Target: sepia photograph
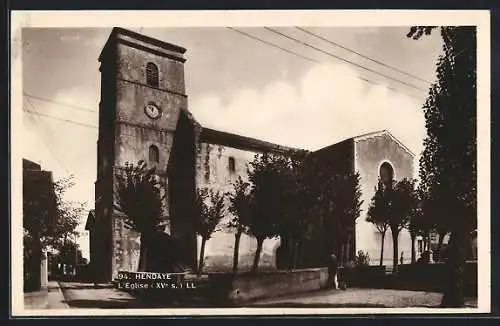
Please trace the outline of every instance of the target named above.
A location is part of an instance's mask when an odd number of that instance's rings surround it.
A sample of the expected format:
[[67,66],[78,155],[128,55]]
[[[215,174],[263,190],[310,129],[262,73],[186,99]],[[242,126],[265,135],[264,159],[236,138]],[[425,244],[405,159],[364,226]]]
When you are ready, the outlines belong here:
[[489,169],[489,15],[488,11],[452,12],[302,12],[135,12],[20,12],[12,12],[11,50],[12,184],[11,310],[18,316],[93,315],[296,314],[490,312]]

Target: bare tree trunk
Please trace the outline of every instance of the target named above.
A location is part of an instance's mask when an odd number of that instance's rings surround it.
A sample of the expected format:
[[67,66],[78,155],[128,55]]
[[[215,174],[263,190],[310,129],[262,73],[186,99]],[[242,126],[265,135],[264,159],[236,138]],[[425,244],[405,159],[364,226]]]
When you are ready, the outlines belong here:
[[239,249],[240,241],[242,233],[241,229],[238,229],[237,233],[235,235],[235,243],[233,257],[233,274],[236,274],[238,269],[239,255]]
[[140,252],[138,268],[138,272],[145,272],[147,268],[147,264],[148,246],[148,241],[146,233],[142,233],[140,237]]
[[198,276],[201,276],[203,268],[204,262],[204,255],[206,240],[207,239],[202,237],[202,239],[200,251],[199,263],[197,273]]
[[264,239],[257,239],[257,247],[254,259],[252,270],[253,273],[257,273],[258,269],[258,266],[262,249]]
[[381,248],[380,261],[379,265],[382,266],[383,264],[384,253],[384,249],[385,237],[386,231],[382,232],[381,233],[381,238],[382,236],[381,243]]
[[398,236],[399,232],[396,230],[391,230],[393,242],[393,273],[397,273],[398,265]]

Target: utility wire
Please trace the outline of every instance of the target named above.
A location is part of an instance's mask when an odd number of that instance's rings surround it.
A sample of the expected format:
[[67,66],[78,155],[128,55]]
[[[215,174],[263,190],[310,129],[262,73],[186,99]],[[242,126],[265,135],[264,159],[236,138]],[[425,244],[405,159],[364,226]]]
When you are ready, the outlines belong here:
[[51,155],[65,172],[69,175],[70,173],[69,171],[57,156],[53,150],[43,138],[38,130],[37,131],[36,125],[36,121],[32,115],[33,114],[37,114],[32,111],[31,111],[24,109],[22,109],[26,112],[28,112],[28,117],[29,115],[32,119],[32,124],[33,122],[35,129],[34,127],[35,132],[38,136],[38,137],[46,147]]
[[[262,39],[252,35],[231,27],[226,27],[233,31],[253,39],[270,46],[274,47],[301,58],[315,63],[320,65],[322,62],[308,57],[296,52],[287,49],[279,46],[271,42],[266,41]],[[404,94],[413,98],[420,100],[420,98],[416,96],[388,86],[384,85],[386,87],[391,90],[395,92]],[[383,85],[379,83],[365,78],[360,76],[356,76],[361,80],[374,85]]]
[[39,100],[56,104],[72,108],[83,111],[95,113],[99,113],[97,111],[82,107],[69,104],[57,101],[56,101],[41,97],[25,93],[22,94],[26,96],[26,97],[35,99]]
[[70,123],[81,126],[89,128],[97,129],[99,127],[92,125],[83,123],[71,120],[61,118],[50,115],[44,114],[37,112],[32,111],[24,109],[25,112],[27,112],[41,116],[65,122]]
[[246,36],[253,39],[263,43],[279,49],[284,51],[290,54],[300,57],[309,61],[314,62],[320,64],[321,62],[302,55],[298,53],[279,46],[273,43],[264,40],[239,30],[231,27],[226,27],[229,29],[233,31]]
[[375,59],[369,57],[349,48],[338,43],[330,40],[324,37],[309,31],[303,28],[299,27],[294,27],[297,29],[303,32],[322,40],[327,42],[333,45],[355,54],[361,57],[393,70],[398,72],[426,83],[431,85],[431,82],[420,77],[402,70],[382,62]]
[[[33,113],[31,115],[36,124],[42,124],[43,128],[44,126],[44,131],[46,131],[46,134],[50,140],[55,141],[53,137],[53,134],[49,127],[44,124],[42,120],[37,117],[36,119]],[[26,99],[31,108],[34,112],[38,113],[40,112],[33,103],[30,99],[29,97],[25,96]]]
[[283,37],[303,45],[330,56],[339,60],[378,75],[402,84],[415,89],[423,91],[427,91],[426,90],[409,83],[402,81],[398,79],[379,72],[356,63],[326,51],[325,51],[310,44],[278,31],[274,29],[267,27],[263,28]]

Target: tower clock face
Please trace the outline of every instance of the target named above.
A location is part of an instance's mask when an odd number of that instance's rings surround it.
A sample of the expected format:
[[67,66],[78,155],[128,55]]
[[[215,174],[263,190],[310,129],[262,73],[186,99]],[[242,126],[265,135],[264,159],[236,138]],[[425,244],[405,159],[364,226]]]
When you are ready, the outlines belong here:
[[161,110],[159,107],[152,103],[147,104],[144,109],[147,116],[152,119],[158,119],[161,115]]

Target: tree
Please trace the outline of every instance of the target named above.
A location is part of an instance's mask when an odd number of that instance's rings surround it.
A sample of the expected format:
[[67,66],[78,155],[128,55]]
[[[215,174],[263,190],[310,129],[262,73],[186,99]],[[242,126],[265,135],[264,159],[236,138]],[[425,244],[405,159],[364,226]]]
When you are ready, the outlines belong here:
[[198,270],[198,276],[201,275],[204,263],[205,246],[206,242],[210,239],[213,233],[217,231],[216,229],[225,214],[225,196],[218,191],[214,191],[213,189],[203,188],[199,188],[197,192],[195,203],[195,214],[196,218],[194,228],[195,232],[201,237],[201,245]]
[[395,181],[393,186],[388,188],[386,193],[389,198],[389,212],[388,216],[389,218],[388,223],[391,230],[393,242],[393,272],[396,273],[398,268],[398,259],[399,255],[398,246],[398,240],[400,232],[403,228],[407,227],[416,204],[415,189],[415,180],[405,178],[400,181],[396,182]]
[[74,186],[74,177],[71,175],[65,178],[62,178],[53,183],[39,182],[35,180],[31,182],[29,177],[25,177],[23,189],[23,227],[32,237],[40,240],[41,250],[45,250],[50,247],[59,248],[62,242],[68,238],[77,234],[76,229],[86,209],[86,203],[66,200],[64,196],[67,191]]
[[339,230],[338,232],[341,243],[341,264],[343,264],[349,251],[349,246],[351,242],[351,238],[354,234],[356,221],[360,215],[362,202],[360,199],[362,194],[361,192],[359,180],[360,178],[359,173],[349,173],[345,175],[339,175],[336,179],[336,192],[335,201],[336,203],[334,213],[339,216]]
[[415,180],[409,180],[405,178],[398,182],[394,181],[386,183],[379,181],[375,194],[369,207],[367,220],[375,225],[382,235],[381,264],[383,260],[383,247],[386,230],[390,229],[393,242],[393,272],[397,273],[398,259],[399,255],[398,250],[398,240],[401,230],[407,226],[414,208],[416,204],[415,199]]
[[233,185],[233,193],[228,193],[229,203],[229,210],[233,216],[228,226],[236,230],[235,235],[235,240],[233,258],[233,273],[236,274],[238,269],[239,251],[239,245],[242,234],[246,232],[246,227],[249,223],[250,218],[252,201],[251,184],[245,181],[244,182],[240,175]]
[[135,231],[140,234],[140,253],[138,269],[139,272],[148,270],[150,265],[148,258],[150,243],[155,234],[164,230],[165,224],[163,217],[163,206],[165,195],[163,186],[155,172],[155,168],[148,168],[145,162],[141,160],[136,166],[127,162],[116,176],[115,202],[114,209],[120,213],[126,227]]
[[43,252],[49,250],[50,248],[59,249],[64,241],[69,237],[77,235],[76,229],[85,210],[85,203],[67,201],[64,197],[66,191],[74,185],[73,176],[66,177],[53,182],[51,172],[35,170],[34,171],[28,170],[23,172],[23,253],[25,272],[31,275],[26,278],[32,281],[36,289],[40,286],[40,265]]
[[288,247],[291,257],[288,266],[289,269],[297,268],[299,262],[301,247],[304,241],[310,238],[312,234],[314,203],[315,198],[311,186],[311,170],[309,165],[305,164],[305,160],[306,156],[304,152],[287,152],[286,154],[277,158],[273,163],[279,166],[274,170],[281,174],[275,177],[276,182],[274,186],[279,186],[275,193],[280,196],[276,200],[275,204],[277,221],[277,229],[284,247]]
[[249,176],[249,180],[252,185],[252,201],[250,218],[247,222],[246,226],[249,234],[256,238],[257,242],[257,246],[252,269],[252,272],[257,273],[260,256],[264,240],[275,237],[279,235],[279,230],[278,226],[280,215],[283,213],[282,208],[282,189],[284,167],[280,163],[283,158],[280,156],[267,153],[256,155],[254,160],[250,163]]
[[410,220],[408,224],[408,229],[411,239],[411,263],[416,263],[416,256],[415,243],[417,235],[421,234],[426,229],[425,224],[423,210],[423,200],[418,189],[415,190],[413,195],[414,197],[412,201],[413,205],[412,209],[411,207]]
[[375,193],[371,200],[368,210],[367,215],[366,221],[367,221],[373,224],[381,235],[381,246],[380,261],[379,263],[381,267],[383,264],[384,244],[385,240],[385,235],[389,227],[388,210],[389,212],[389,202],[387,197],[385,194],[385,188],[384,188],[381,180],[379,180],[378,185],[375,189]]
[[[464,303],[463,290],[463,280],[465,261],[470,232],[477,227],[477,187],[476,164],[477,160],[476,141],[476,112],[477,108],[476,81],[476,28],[472,26],[461,26],[459,27],[439,27],[443,43],[443,52],[438,59],[437,68],[437,81],[431,86],[428,97],[424,105],[427,135],[424,141],[424,149],[420,166],[421,175],[429,175],[427,190],[434,201],[434,207],[446,208],[445,212],[436,216],[440,225],[448,225],[450,233],[448,265],[449,275],[443,296],[443,307],[462,307]],[[415,26],[411,28],[407,36],[418,40],[423,34],[430,34],[436,27]]]

